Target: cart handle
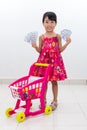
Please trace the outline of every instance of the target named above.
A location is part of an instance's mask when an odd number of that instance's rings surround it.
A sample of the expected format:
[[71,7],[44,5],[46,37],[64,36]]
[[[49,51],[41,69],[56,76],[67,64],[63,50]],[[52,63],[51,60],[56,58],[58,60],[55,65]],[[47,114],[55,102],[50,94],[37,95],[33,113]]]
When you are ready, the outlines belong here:
[[35,63],[36,66],[42,66],[46,67],[50,65],[46,63]]

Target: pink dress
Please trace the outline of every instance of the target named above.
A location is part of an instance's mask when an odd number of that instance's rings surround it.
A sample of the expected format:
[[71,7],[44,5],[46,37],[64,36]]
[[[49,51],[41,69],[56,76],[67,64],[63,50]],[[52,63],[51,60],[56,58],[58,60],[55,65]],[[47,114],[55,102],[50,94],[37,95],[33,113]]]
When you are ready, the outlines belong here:
[[[58,38],[56,37],[49,38],[45,37],[43,43],[42,49],[38,59],[37,62],[44,63],[52,64],[53,65],[50,75],[49,81],[56,81],[63,80],[67,78],[66,72],[63,61],[61,54],[59,50],[59,47]],[[34,71],[34,75],[43,76],[45,71],[45,67],[36,67]]]

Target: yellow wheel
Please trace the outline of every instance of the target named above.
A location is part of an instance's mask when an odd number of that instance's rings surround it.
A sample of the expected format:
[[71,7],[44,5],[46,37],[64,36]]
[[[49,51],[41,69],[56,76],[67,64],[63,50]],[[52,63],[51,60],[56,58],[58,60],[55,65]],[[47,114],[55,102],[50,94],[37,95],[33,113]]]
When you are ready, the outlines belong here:
[[23,122],[25,120],[25,116],[26,117],[24,112],[21,112],[17,114],[16,118],[18,122]]
[[52,107],[50,106],[46,106],[45,109],[45,114],[48,115],[52,113]]
[[10,111],[12,111],[12,108],[7,108],[5,112],[5,114],[8,118],[9,117],[11,116]]

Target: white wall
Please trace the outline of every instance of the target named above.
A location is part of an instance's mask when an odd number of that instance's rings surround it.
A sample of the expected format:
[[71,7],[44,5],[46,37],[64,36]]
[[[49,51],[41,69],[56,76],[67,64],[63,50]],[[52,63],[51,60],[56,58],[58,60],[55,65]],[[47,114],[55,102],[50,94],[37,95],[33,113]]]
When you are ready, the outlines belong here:
[[5,0],[0,0],[0,79],[3,78],[17,78],[21,76],[26,75],[31,64],[37,60],[38,54],[29,44],[24,42],[24,38],[26,34],[27,33],[33,31],[38,31],[39,34],[44,33],[44,29],[42,25],[42,16],[44,12],[49,11],[53,11],[57,14],[58,18],[58,24],[56,30],[57,33],[60,33],[61,30],[65,28],[70,29],[72,32],[72,42],[70,46],[63,52],[63,56],[67,72],[70,79],[86,79],[87,77],[87,60],[86,55],[87,57],[87,50],[86,52],[87,46],[87,36],[86,38],[87,30],[87,13],[86,0],[59,0],[61,1],[55,0],[52,1],[50,0]]

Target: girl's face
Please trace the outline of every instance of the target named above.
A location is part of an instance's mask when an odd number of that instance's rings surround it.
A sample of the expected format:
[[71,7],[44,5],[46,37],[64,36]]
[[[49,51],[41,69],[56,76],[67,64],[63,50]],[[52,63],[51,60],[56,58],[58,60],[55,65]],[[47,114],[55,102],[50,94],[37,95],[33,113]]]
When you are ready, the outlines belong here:
[[43,25],[47,33],[48,32],[53,32],[55,28],[56,24],[56,22],[51,20],[47,17],[44,19],[44,21]]

